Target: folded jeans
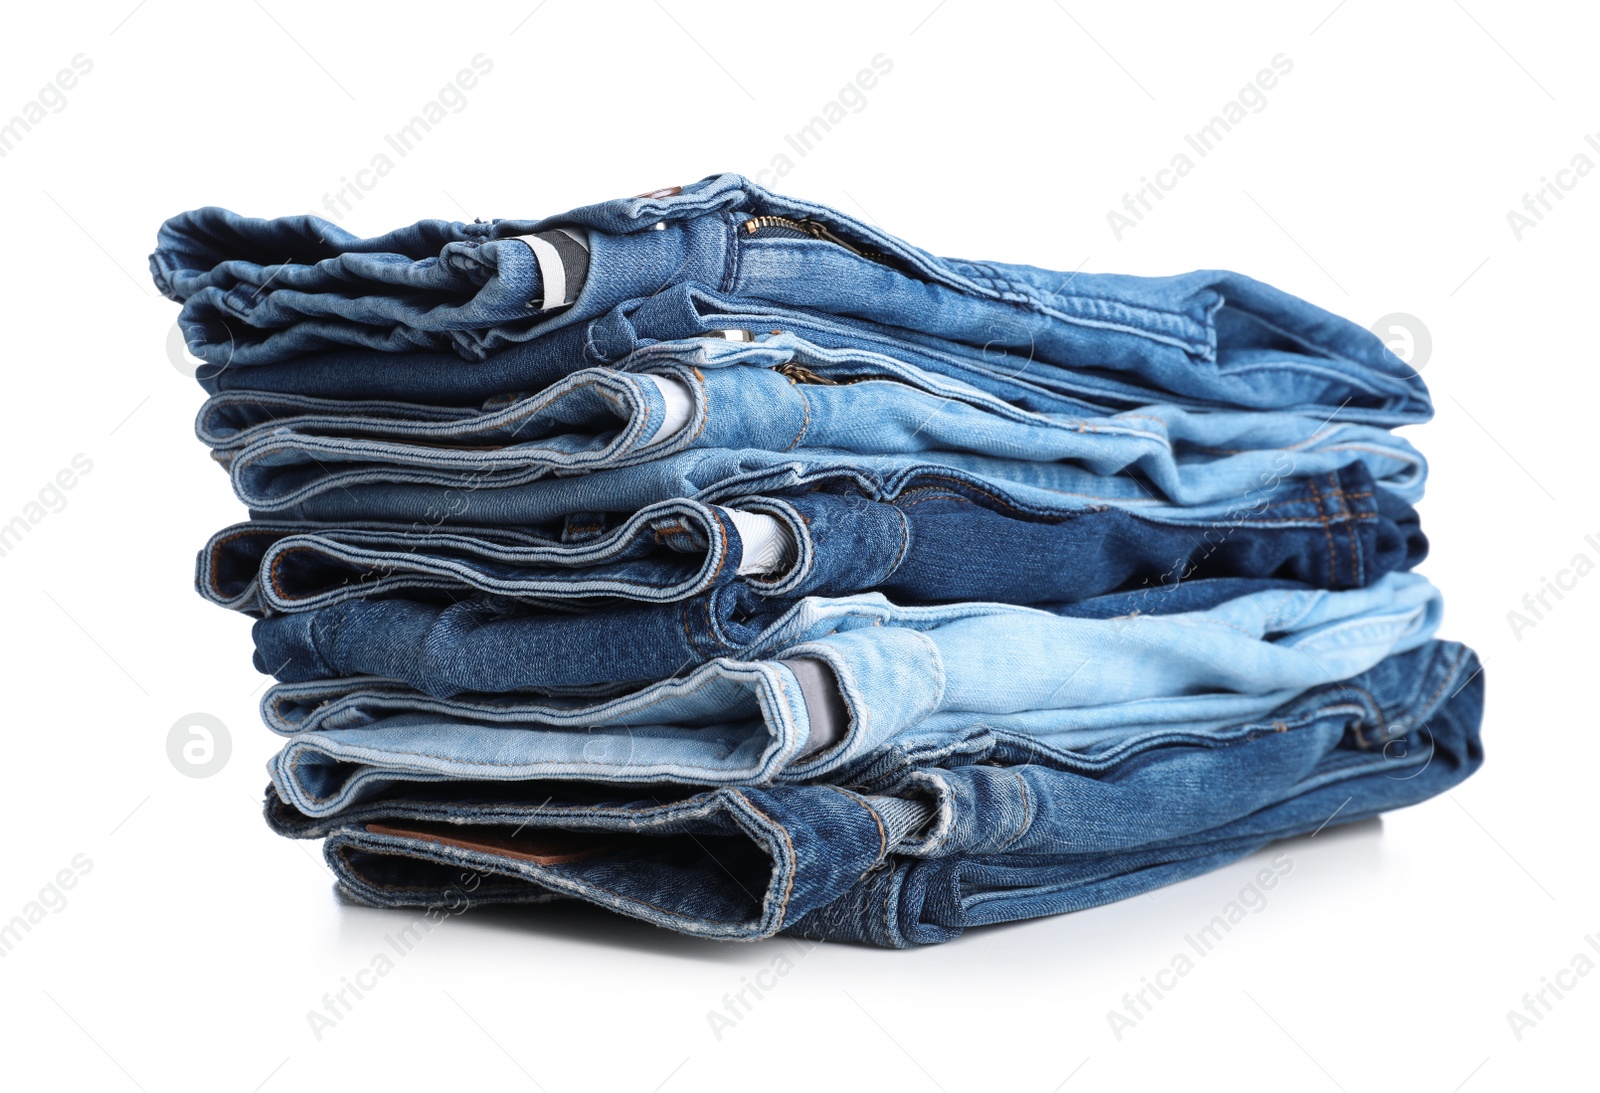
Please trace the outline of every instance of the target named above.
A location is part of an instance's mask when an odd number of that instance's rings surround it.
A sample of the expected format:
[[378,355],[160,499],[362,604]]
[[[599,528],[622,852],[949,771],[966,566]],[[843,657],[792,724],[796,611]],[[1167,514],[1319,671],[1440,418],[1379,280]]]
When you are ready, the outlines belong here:
[[898,375],[824,382],[806,368],[797,376],[752,364],[706,368],[660,356],[644,371],[581,369],[535,395],[496,399],[478,413],[411,403],[343,401],[241,390],[215,395],[201,411],[196,431],[231,472],[236,493],[251,508],[275,512],[328,492],[374,484],[420,484],[474,491],[634,465],[698,451],[829,452],[941,462],[1067,493],[1097,490],[1107,476],[1132,476],[1145,483],[1143,497],[1196,505],[1255,488],[1263,475],[1314,474],[1359,462],[1398,488],[1420,490],[1427,467],[1412,445],[1383,429],[1280,412],[1191,412],[1164,405],[1100,417],[1026,412],[992,396],[900,366]]
[[[1093,392],[1094,380],[1065,374],[1093,369],[1113,386],[1249,408],[1322,406],[1385,425],[1428,415],[1430,408],[1422,381],[1370,332],[1313,305],[1238,274],[1210,270],[1166,278],[1055,272],[1024,266],[939,258],[835,210],[769,192],[736,175],[719,175],[672,191],[606,202],[538,221],[508,220],[469,224],[426,221],[366,240],[312,216],[257,221],[213,207],[179,215],[162,226],[150,265],[158,288],[184,305],[180,319],[191,351],[214,369],[248,368],[331,348],[452,351],[468,362],[604,316],[619,306],[689,286],[880,328],[907,345],[957,344],[980,354],[1000,350],[1045,373],[1058,386]],[[568,278],[581,262],[583,284],[575,291]]]
[[618,523],[601,514],[575,514],[544,527],[434,529],[384,523],[324,526],[301,522],[253,521],[218,531],[197,557],[196,589],[219,605],[258,614],[312,610],[351,600],[394,596],[459,599],[471,590],[513,599],[679,601],[736,583],[759,598],[849,594],[876,588],[906,604],[972,600],[1018,603],[1070,603],[1122,589],[1226,577],[1290,579],[1330,590],[1366,586],[1390,571],[1414,568],[1428,552],[1415,510],[1376,485],[1358,463],[1333,473],[1279,483],[1270,501],[1211,520],[1166,518],[1111,508],[1024,513],[938,477],[918,480],[887,501],[820,491],[780,497],[741,497],[734,508],[681,499],[650,505]]
[[1050,765],[996,741],[953,764],[904,768],[894,784],[854,789],[842,784],[722,788],[703,793],[630,797],[583,785],[517,787],[469,782],[403,787],[324,818],[309,817],[269,791],[267,819],[283,835],[326,839],[325,855],[347,897],[373,906],[414,907],[582,899],[669,929],[707,938],[754,940],[780,933],[899,947],[948,941],[968,927],[1078,910],[1138,894],[1222,866],[1277,840],[1367,818],[1445,792],[1481,765],[1482,674],[1472,651],[1454,643],[1433,642],[1391,658],[1350,681],[1316,687],[1262,718],[1199,737],[1148,735],[1095,757]]
[[[923,754],[958,748],[975,726],[1022,735],[1048,748],[1067,748],[1117,738],[1141,726],[1215,727],[1259,717],[1309,688],[1348,678],[1431,640],[1441,615],[1438,594],[1421,576],[1394,573],[1369,589],[1332,593],[1295,588],[1254,591],[1201,611],[1170,615],[1124,615],[1108,619],[1063,617],[1028,608],[978,604],[900,609],[879,595],[804,600],[763,635],[745,659],[723,658],[621,695],[462,693],[441,678],[433,696],[397,681],[357,676],[270,689],[262,704],[266,722],[291,738],[270,765],[279,793],[309,815],[326,815],[401,781],[576,780],[611,783],[671,782],[704,786],[817,781],[896,745]],[[795,670],[797,661],[828,682],[829,705],[819,707]],[[510,659],[489,667],[513,681],[520,669]]]

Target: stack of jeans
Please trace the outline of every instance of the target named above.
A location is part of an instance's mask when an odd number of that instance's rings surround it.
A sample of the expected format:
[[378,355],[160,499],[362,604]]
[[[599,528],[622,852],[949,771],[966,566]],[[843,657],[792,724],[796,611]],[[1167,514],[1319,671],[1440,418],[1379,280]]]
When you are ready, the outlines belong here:
[[691,935],[747,941],[780,933],[899,946],[942,942],[973,926],[1097,906],[1207,871],[1282,839],[1420,801],[1454,786],[1481,763],[1482,674],[1470,649],[1438,638],[1439,593],[1412,569],[1428,551],[1416,514],[1428,468],[1394,427],[1426,421],[1432,409],[1421,379],[1364,328],[1232,272],[1146,278],[942,259],[841,213],[724,176],[538,220],[428,221],[366,239],[310,215],[258,221],[208,207],[169,220],[150,262],[209,393],[196,428],[251,513],[200,551],[196,587],[212,601],[253,617],[257,668],[276,677],[261,709],[285,745],[271,763],[266,819],[282,835],[318,839],[347,899],[381,907],[581,900]]

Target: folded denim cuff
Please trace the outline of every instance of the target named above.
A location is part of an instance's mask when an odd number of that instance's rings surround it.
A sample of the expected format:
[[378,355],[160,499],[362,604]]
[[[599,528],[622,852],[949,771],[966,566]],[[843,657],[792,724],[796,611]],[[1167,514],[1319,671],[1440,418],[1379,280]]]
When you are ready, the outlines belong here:
[[[555,812],[525,812],[515,834],[475,830],[475,825],[406,818],[337,827],[328,834],[323,851],[343,890],[357,901],[377,906],[435,906],[453,887],[471,902],[470,888],[483,879],[514,877],[540,890],[573,896],[690,935],[727,940],[756,940],[771,936],[834,898],[886,859],[895,842],[925,819],[925,809],[916,802],[872,798],[821,786],[813,794],[776,797],[755,789],[730,789],[680,803],[608,814],[596,809],[573,821]],[[503,888],[490,894],[504,899]]]

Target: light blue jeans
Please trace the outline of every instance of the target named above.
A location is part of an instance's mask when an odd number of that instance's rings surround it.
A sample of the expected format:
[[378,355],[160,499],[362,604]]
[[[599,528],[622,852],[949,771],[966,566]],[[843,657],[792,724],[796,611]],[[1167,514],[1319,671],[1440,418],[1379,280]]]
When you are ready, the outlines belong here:
[[[828,354],[783,335],[755,345],[703,340],[656,347],[622,363],[628,370],[582,369],[535,395],[502,399],[479,411],[409,403],[338,400],[244,391],[215,394],[201,411],[196,432],[230,466],[236,493],[253,510],[280,512],[326,493],[385,484],[430,486],[465,491],[522,486],[535,481],[701,453],[698,469],[727,459],[713,452],[764,452],[816,465],[854,455],[864,471],[889,469],[912,457],[926,464],[946,463],[983,478],[1085,497],[1105,492],[1107,476],[1138,478],[1141,488],[1124,496],[1189,506],[1245,493],[1286,475],[1313,475],[1363,461],[1377,480],[1411,500],[1422,491],[1427,466],[1412,445],[1381,428],[1281,412],[1194,412],[1163,404],[1103,417],[1029,411],[967,385],[867,352]],[[710,471],[688,471],[706,489]]]
[[1441,620],[1438,591],[1417,574],[1391,574],[1370,588],[1338,592],[1281,589],[1251,593],[1196,613],[1090,619],[990,603],[904,609],[875,594],[801,601],[761,636],[745,659],[718,658],[683,675],[619,697],[598,699],[492,695],[434,698],[382,679],[340,679],[274,687],[263,701],[265,721],[292,738],[269,766],[280,796],[306,815],[328,815],[399,781],[572,779],[606,783],[755,784],[824,779],[890,745],[926,758],[957,748],[975,726],[1028,738],[1047,748],[1076,749],[1162,724],[1174,731],[1198,732],[1259,717],[1309,688],[1349,678],[1430,639]]

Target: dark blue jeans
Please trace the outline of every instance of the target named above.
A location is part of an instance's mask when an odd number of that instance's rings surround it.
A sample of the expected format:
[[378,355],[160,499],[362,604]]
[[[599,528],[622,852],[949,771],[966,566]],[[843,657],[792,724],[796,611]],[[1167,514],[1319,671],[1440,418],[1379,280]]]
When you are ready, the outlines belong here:
[[[465,542],[447,558],[428,565],[426,542],[353,565],[331,536],[295,536],[244,526],[219,534],[201,555],[197,586],[221,604],[270,614],[255,625],[256,667],[288,683],[356,674],[402,680],[430,694],[587,686],[666,678],[714,657],[740,655],[805,595],[841,596],[874,589],[900,605],[976,601],[1044,605],[1064,615],[1197,610],[1192,589],[1237,581],[1284,581],[1335,590],[1368,586],[1388,572],[1410,569],[1428,548],[1412,509],[1372,486],[1360,466],[1294,484],[1254,525],[1168,526],[1117,510],[1099,510],[1056,521],[1028,520],[980,505],[963,493],[930,483],[887,503],[819,493],[789,499],[807,536],[798,571],[767,577],[739,576],[737,531],[727,530],[715,548],[703,537],[661,548],[658,529],[643,528],[604,566],[568,570],[491,564]],[[639,600],[671,602],[618,603],[630,575]],[[543,603],[569,597],[588,601],[553,611]],[[683,537],[686,519],[675,514],[671,533]],[[1094,598],[1121,591],[1109,607]]]

